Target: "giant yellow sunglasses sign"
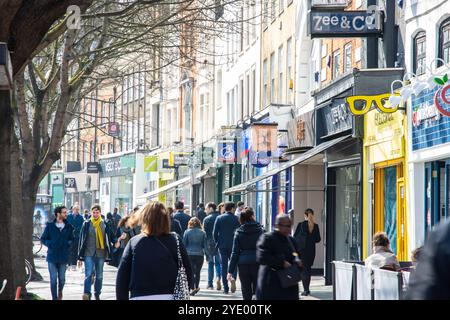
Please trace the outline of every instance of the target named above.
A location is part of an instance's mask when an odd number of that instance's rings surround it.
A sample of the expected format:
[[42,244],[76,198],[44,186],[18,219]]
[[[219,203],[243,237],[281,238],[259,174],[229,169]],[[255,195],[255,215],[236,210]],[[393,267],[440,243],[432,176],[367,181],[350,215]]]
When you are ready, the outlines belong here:
[[392,101],[400,98],[401,100],[400,94],[385,93],[387,94],[373,95],[375,96],[351,96],[346,98],[346,101],[352,113],[357,116],[361,116],[367,114],[371,109],[374,104],[381,112],[386,113],[393,113],[397,111],[399,107],[399,103]]

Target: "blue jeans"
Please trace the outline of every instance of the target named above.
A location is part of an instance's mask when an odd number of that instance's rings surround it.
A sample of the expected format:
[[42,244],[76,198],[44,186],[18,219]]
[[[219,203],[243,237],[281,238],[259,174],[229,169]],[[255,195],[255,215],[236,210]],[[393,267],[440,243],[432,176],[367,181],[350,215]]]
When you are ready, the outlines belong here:
[[96,296],[100,296],[102,287],[103,275],[103,269],[105,258],[103,257],[91,256],[93,257],[85,257],[85,272],[84,289],[84,293],[91,295],[91,278],[95,269],[95,279],[94,288]]
[[[66,264],[58,263],[54,263],[48,262],[48,267],[50,275],[50,283],[52,298],[53,300],[57,300],[58,296],[58,292],[63,290],[64,284],[65,284],[65,280]],[[58,284],[59,281],[59,286]]]
[[[224,288],[224,291],[228,293],[229,289],[227,278],[228,269],[229,261],[231,257],[232,249],[230,248],[220,248],[219,250],[222,270],[222,280]],[[236,279],[237,277],[237,267],[235,271],[233,274],[233,278]]]
[[216,255],[212,256],[211,257],[208,263],[208,286],[213,286],[214,271],[214,267],[215,267],[215,271],[216,277],[221,277],[221,271],[220,258],[218,252]]

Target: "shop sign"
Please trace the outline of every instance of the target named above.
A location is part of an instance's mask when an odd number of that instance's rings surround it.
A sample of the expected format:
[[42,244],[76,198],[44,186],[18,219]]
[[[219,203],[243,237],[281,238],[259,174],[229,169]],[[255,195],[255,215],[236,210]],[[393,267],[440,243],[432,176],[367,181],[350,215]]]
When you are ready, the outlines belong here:
[[383,113],[394,113],[399,109],[398,104],[394,105],[391,101],[397,97],[401,94],[395,94],[387,93],[385,94],[376,95],[368,96],[351,96],[346,98],[346,103],[347,103],[352,114],[356,116],[361,116],[367,114],[372,108],[372,106],[376,106],[379,111]]
[[322,138],[330,136],[352,129],[353,118],[349,110],[346,105],[345,99],[341,98],[340,99],[336,99],[330,104],[324,107],[317,110],[317,116],[316,123],[319,134],[318,133],[319,138]]
[[309,18],[310,18],[309,27],[310,34],[312,38],[341,37],[357,37],[380,36],[382,35],[382,20],[381,11],[377,10],[373,10],[373,12],[369,11],[310,11]]
[[190,159],[191,153],[181,152],[173,152],[173,162],[174,166],[178,167],[181,166],[188,166],[190,162]]
[[404,121],[405,117],[403,113],[387,114],[381,113],[376,110],[373,110],[366,115],[365,124],[366,131],[365,136],[365,145],[368,146],[381,143],[387,141],[391,141],[395,139],[401,139],[404,135]]
[[288,130],[278,130],[277,137],[277,150],[275,154],[275,159],[279,162],[289,161],[285,158],[283,156],[284,152],[285,153],[289,146],[288,139]]
[[69,178],[65,178],[65,186],[66,192],[76,192],[77,188],[76,179],[75,177],[71,177]]
[[98,173],[99,169],[98,171],[98,162],[88,162],[87,165],[87,173]]
[[81,162],[79,161],[67,161],[66,164],[66,171],[64,172],[76,172],[81,171]]
[[278,131],[277,129],[278,125],[273,123],[256,123],[251,126],[250,153],[249,159],[251,164],[256,167],[264,167],[270,164],[272,158],[276,155],[278,144]]
[[314,137],[313,120],[314,112],[313,111],[306,113],[299,116],[295,119],[289,122],[288,127],[288,142],[289,148],[293,148],[310,147],[314,146]]
[[[63,175],[61,174],[51,174],[51,184],[54,185],[62,185],[63,183]],[[43,181],[45,180],[44,178]]]
[[148,156],[144,157],[144,172],[148,173],[151,172],[157,172],[158,170],[158,156]]
[[450,85],[442,85],[430,90],[425,90],[419,95],[413,96],[411,101],[412,111],[412,149],[415,151],[440,145],[450,143],[450,136],[448,133],[450,130],[450,101],[449,97],[450,93]]
[[116,137],[120,137],[120,127],[119,123],[115,122],[110,122],[108,128],[108,132],[109,136]]
[[229,164],[233,164],[236,163],[237,159],[237,144],[235,140],[224,140],[222,141],[218,141],[218,146],[217,150],[218,158],[218,162],[223,163]]
[[203,165],[208,164],[210,164],[214,162],[214,149],[211,147],[203,147],[202,150],[202,163]]
[[132,169],[135,168],[135,158],[134,153],[133,155],[129,155],[107,159],[101,159],[100,164],[102,175],[102,177],[123,176],[132,174]]

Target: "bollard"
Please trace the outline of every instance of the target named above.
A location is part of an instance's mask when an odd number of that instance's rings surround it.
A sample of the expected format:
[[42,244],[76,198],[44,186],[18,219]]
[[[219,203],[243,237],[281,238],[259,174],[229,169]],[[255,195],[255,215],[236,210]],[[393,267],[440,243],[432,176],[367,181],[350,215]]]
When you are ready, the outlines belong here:
[[21,286],[17,287],[16,292],[15,300],[21,300],[20,297],[21,291],[21,287],[19,287]]

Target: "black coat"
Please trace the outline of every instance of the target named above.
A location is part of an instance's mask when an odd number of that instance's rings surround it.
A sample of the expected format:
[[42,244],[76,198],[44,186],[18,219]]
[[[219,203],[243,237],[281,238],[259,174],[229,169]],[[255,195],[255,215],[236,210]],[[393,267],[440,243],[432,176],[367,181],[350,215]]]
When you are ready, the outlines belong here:
[[298,253],[298,248],[293,238],[289,236],[292,246],[289,243],[288,237],[286,237],[277,231],[273,231],[268,233],[263,234],[258,241],[257,246],[257,261],[260,265],[258,273],[258,279],[256,293],[257,300],[299,300],[299,289],[298,284],[288,288],[282,288],[278,275],[276,271],[283,269],[284,260],[294,265],[294,259],[292,245]]
[[306,266],[311,266],[313,265],[316,253],[316,243],[321,241],[320,233],[318,225],[315,222],[313,232],[309,234],[308,225],[308,221],[304,221],[298,224],[294,234],[295,239],[301,232],[306,233],[306,245],[304,249],[300,251],[300,257]]
[[[173,294],[178,273],[178,261],[176,240],[173,234],[163,235],[157,238],[153,236],[148,236],[141,234],[134,237],[129,241],[124,251],[119,267],[116,280],[116,296],[117,300],[127,300],[130,298],[141,296],[163,294]],[[177,235],[179,241],[181,255],[187,275],[190,288],[192,288],[192,272],[190,262],[186,250],[180,237]]]
[[450,221],[434,229],[425,246],[417,264],[416,270],[411,275],[409,289],[407,293],[407,298],[413,300],[450,300]]
[[234,273],[237,265],[247,264],[256,264],[256,250],[257,242],[260,237],[264,232],[262,226],[257,222],[247,222],[240,226],[236,231],[234,236],[232,253],[228,271],[230,273]]
[[182,229],[180,222],[172,217],[171,218],[171,232],[175,232],[181,237],[183,236]]

